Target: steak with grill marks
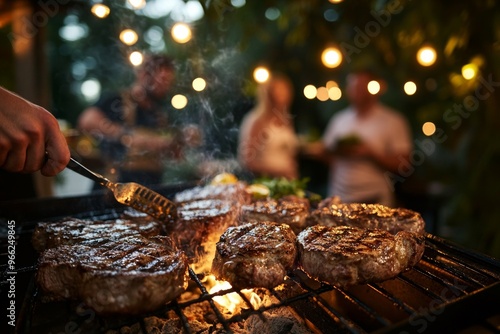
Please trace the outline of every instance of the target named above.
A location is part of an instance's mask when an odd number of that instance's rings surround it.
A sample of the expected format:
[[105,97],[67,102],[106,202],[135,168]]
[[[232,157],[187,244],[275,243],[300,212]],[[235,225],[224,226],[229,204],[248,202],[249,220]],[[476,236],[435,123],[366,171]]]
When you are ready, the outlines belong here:
[[333,227],[317,225],[306,228],[297,236],[298,252],[298,262],[303,271],[315,279],[343,287],[365,283],[383,281],[394,277],[415,265],[421,258],[424,251],[424,237],[414,233],[402,231],[394,235],[386,231],[345,226]]
[[172,300],[182,293],[187,286],[188,268],[186,256],[172,242],[170,238],[162,236],[148,238],[137,236],[129,236],[106,242],[90,241],[84,244],[62,245],[58,247],[48,249],[41,254],[38,264],[37,283],[50,300],[67,299],[75,299],[82,300],[99,314],[139,314],[152,311]]
[[139,236],[150,237],[159,235],[162,231],[162,224],[145,217],[143,218],[119,219],[102,221],[98,220],[86,220],[73,218],[69,218],[56,222],[46,222],[38,223],[32,235],[32,243],[35,249],[40,252],[48,248],[52,248],[62,245],[85,244],[89,243],[96,245],[112,240],[116,240],[128,236]]
[[238,210],[231,201],[211,199],[178,203],[177,212],[178,219],[168,227],[167,232],[183,251],[186,253],[193,268],[198,273],[209,272],[212,260],[215,254],[215,246],[221,235],[228,227],[236,225],[236,219],[238,214]]
[[298,233],[306,227],[307,218],[309,214],[310,206],[308,200],[294,196],[288,196],[278,199],[267,199],[254,201],[250,204],[246,204],[241,207],[240,217],[240,221],[249,223],[270,221],[288,224],[293,229],[294,233]]
[[315,210],[313,210],[308,218],[309,225],[342,226],[351,226],[372,229],[380,229],[395,234],[400,231],[404,231],[413,232],[419,234],[424,234],[425,230],[425,223],[420,214],[414,211],[403,208],[392,208],[379,204],[345,203],[336,203],[332,202],[330,205],[326,205]]
[[297,252],[296,247],[296,236],[289,225],[272,222],[263,222],[259,223],[249,223],[227,229],[221,237],[217,245],[215,257],[212,264],[212,273],[219,279],[226,280],[235,288],[241,289],[243,288],[262,287],[270,289],[282,283],[288,271],[292,269],[295,262]]
[[251,195],[246,191],[247,183],[240,181],[239,182],[228,184],[223,184],[198,186],[184,190],[175,194],[174,201],[178,203],[181,202],[185,202],[203,200],[211,199],[228,200],[240,204],[250,203],[251,199]]

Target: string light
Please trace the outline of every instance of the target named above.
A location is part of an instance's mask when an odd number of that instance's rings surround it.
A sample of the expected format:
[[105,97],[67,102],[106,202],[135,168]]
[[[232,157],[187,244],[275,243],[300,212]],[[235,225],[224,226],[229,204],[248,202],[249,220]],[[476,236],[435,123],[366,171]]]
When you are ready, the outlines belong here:
[[204,90],[206,87],[206,82],[203,78],[199,77],[195,79],[194,79],[192,83],[192,86],[194,90],[199,92]]
[[171,30],[171,34],[173,39],[178,43],[182,44],[186,43],[191,40],[192,36],[192,32],[190,27],[186,24],[181,22],[174,24]]
[[321,58],[322,62],[326,67],[331,68],[335,68],[339,66],[341,64],[342,60],[342,55],[339,49],[332,47],[328,48],[326,48],[322,53]]
[[432,122],[425,122],[422,127],[422,132],[427,136],[432,136],[436,131],[436,127],[434,123]]
[[146,6],[146,1],[144,0],[127,0],[127,2],[131,5],[133,9],[141,9]]
[[138,40],[138,36],[136,32],[134,30],[130,29],[124,29],[120,34],[119,39],[125,44],[130,46],[135,44]]
[[101,18],[106,18],[109,14],[110,13],[110,9],[108,6],[101,4],[94,4],[91,8],[91,13],[97,17],[103,19]]
[[336,101],[340,99],[342,95],[341,89],[339,87],[335,86],[328,89],[328,95],[331,100]]
[[478,71],[478,67],[474,64],[473,63],[469,63],[469,64],[464,65],[461,70],[462,75],[466,80],[470,80],[474,78],[476,75]]
[[327,88],[325,87],[319,87],[317,90],[316,95],[317,99],[321,101],[327,101],[329,98],[329,93]]
[[380,92],[381,87],[379,82],[375,80],[373,80],[369,82],[367,86],[368,92],[373,95],[375,95]]
[[430,66],[434,64],[437,58],[437,55],[435,49],[430,46],[425,46],[421,48],[420,48],[417,53],[417,60],[421,66]]
[[409,81],[404,84],[404,90],[407,95],[414,95],[416,92],[417,88],[416,84],[412,81]]
[[307,99],[313,99],[316,97],[317,91],[316,87],[313,85],[310,84],[305,86],[303,91],[304,95]]
[[188,101],[187,97],[181,94],[176,94],[178,95],[173,96],[171,100],[171,103],[173,107],[180,110],[181,109],[185,108],[188,102]]
[[266,68],[262,66],[258,66],[260,67],[255,68],[253,72],[253,76],[255,81],[259,83],[263,83],[267,81],[269,79],[270,75],[269,70]]
[[129,56],[129,60],[132,65],[137,66],[141,65],[143,61],[143,55],[142,53],[138,51],[133,51]]

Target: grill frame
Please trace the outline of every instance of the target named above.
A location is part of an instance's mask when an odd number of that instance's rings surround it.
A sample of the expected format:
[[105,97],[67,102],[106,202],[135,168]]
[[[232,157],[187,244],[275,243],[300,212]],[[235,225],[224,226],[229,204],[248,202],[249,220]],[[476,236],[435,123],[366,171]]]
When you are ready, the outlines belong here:
[[[242,293],[233,289],[209,294],[196,274],[190,269],[190,280],[203,292],[199,298],[185,302],[174,301],[153,315],[172,310],[179,316],[185,332],[192,332],[183,311],[188,305],[209,301],[219,324],[228,331],[231,323],[246,319],[253,314],[261,316],[264,311],[288,305],[305,320],[314,332],[363,333],[446,332],[451,333],[470,326],[480,325],[492,331],[500,332],[500,325],[489,322],[490,317],[500,315],[500,261],[488,256],[465,248],[428,233],[426,237],[426,249],[422,260],[416,267],[392,280],[376,284],[363,285],[361,294],[358,288],[345,290],[311,280],[302,272],[296,271],[290,275],[290,282],[303,290],[292,297],[274,288],[271,292],[280,302],[258,310],[250,309],[228,319],[218,312],[212,297],[233,292]],[[31,245],[31,232],[38,221],[55,221],[69,216],[81,218],[104,219],[118,218],[125,207],[115,202],[109,192],[103,191],[79,197],[0,203],[0,257],[2,261],[0,265],[0,288],[3,294],[8,287],[8,271],[4,260],[6,255],[3,233],[8,220],[16,221],[16,305],[23,304],[16,311],[18,322],[15,333],[30,333],[35,310],[30,305],[39,305],[38,294],[34,284],[34,276],[37,255]],[[395,320],[392,314],[386,314],[369,303],[375,297],[406,316]],[[175,193],[192,186],[183,184],[154,189],[165,196],[172,198]],[[332,305],[328,299],[340,297],[351,307],[358,308],[355,313],[345,305]],[[368,325],[360,323],[357,315],[369,317]],[[411,291],[411,296],[400,297],[408,292]]]

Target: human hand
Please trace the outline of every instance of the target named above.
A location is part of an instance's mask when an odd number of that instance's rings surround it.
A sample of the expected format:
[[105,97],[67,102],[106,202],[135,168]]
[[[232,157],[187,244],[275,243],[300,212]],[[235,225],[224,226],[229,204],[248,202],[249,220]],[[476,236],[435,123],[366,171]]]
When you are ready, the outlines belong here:
[[54,176],[65,168],[70,158],[70,152],[65,138],[61,132],[56,118],[45,109],[26,100],[0,87],[0,168],[10,172],[31,173],[40,170],[44,176]]

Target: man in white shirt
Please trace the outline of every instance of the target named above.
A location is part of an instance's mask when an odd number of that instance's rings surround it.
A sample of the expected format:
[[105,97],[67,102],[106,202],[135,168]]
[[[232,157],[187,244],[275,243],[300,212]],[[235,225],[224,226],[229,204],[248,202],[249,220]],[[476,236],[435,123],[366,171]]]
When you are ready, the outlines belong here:
[[349,75],[347,81],[346,94],[350,102],[350,106],[334,115],[328,124],[322,139],[322,152],[329,152],[331,157],[328,196],[339,196],[343,202],[377,203],[391,206],[395,206],[394,186],[389,176],[396,174],[403,161],[408,161],[412,148],[410,129],[406,120],[402,115],[380,103],[378,99],[378,94],[373,95],[368,90],[368,83],[376,78],[373,74],[367,71],[360,71]]

